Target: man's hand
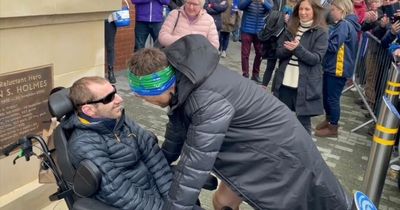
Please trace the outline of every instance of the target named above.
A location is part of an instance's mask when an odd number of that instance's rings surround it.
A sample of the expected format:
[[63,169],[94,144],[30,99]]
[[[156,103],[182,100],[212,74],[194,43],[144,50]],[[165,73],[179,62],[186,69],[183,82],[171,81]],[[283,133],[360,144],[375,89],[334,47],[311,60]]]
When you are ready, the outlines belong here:
[[370,23],[375,22],[378,18],[378,13],[374,11],[370,11],[366,12],[366,22]]
[[392,24],[391,28],[391,32],[393,35],[397,35],[400,31],[400,21],[396,21],[396,22]]
[[385,13],[384,16],[381,18],[380,23],[379,22],[381,28],[384,28],[389,24],[390,20]]

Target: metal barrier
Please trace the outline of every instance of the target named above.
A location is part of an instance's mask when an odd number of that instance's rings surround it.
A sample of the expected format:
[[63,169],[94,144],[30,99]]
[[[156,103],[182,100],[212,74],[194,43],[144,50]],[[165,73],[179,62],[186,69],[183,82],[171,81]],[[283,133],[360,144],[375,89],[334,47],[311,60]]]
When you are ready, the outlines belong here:
[[398,131],[400,119],[400,115],[395,107],[398,104],[400,92],[400,68],[393,63],[390,73],[390,77],[385,86],[384,95],[381,100],[380,104],[379,117],[377,121],[369,158],[368,164],[363,183],[364,191],[377,207],[378,206],[382,192],[389,164],[392,151]]
[[370,115],[371,119],[351,130],[353,132],[369,124],[377,121],[377,117],[379,113],[379,109],[385,89],[386,83],[391,65],[392,57],[388,50],[388,49],[382,47],[379,40],[369,32],[365,32],[361,38],[354,67],[353,85],[343,90],[343,93],[355,87]]

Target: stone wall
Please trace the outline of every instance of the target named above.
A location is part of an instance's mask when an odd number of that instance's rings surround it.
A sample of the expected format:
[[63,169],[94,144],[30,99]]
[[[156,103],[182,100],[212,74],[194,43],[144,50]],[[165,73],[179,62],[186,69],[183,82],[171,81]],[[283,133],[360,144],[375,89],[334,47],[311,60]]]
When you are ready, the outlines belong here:
[[[121,8],[121,2],[113,0],[28,0],[21,1],[8,0],[0,0],[0,75],[16,73],[22,70],[47,65],[51,65],[53,69],[52,77],[54,86],[70,86],[74,81],[83,76],[90,75],[104,76],[104,21],[110,13]],[[13,191],[37,179],[39,161],[26,162],[22,159],[18,160],[17,165],[13,166],[12,161],[13,157],[0,156],[0,197],[9,194]],[[37,196],[49,197],[47,192]],[[0,201],[0,209],[2,204]]]

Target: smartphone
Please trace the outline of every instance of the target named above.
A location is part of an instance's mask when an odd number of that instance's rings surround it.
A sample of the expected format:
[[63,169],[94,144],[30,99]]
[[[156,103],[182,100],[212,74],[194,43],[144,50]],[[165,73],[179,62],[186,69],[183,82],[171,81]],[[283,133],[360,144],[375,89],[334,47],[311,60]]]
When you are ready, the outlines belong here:
[[395,16],[390,17],[390,21],[392,24],[398,21],[400,21],[400,16],[399,16],[393,15]]

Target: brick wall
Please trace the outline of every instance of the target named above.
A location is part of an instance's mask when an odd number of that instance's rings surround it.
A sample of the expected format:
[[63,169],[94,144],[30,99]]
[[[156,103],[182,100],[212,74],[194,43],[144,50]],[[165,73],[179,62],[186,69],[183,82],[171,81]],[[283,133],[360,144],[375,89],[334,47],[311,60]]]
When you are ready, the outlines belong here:
[[[130,0],[126,0],[129,4],[130,8],[130,17],[131,21],[129,27],[122,27],[117,29],[117,31],[115,43],[115,64],[114,69],[117,70],[125,70],[127,61],[132,54],[133,53],[134,45],[134,38],[135,16],[135,8],[133,4],[132,4]],[[125,5],[125,2],[122,0],[122,5]]]

